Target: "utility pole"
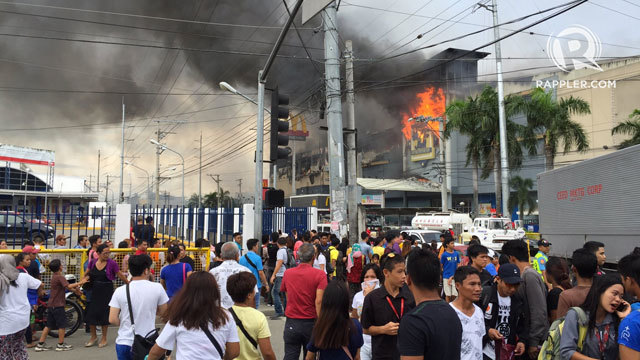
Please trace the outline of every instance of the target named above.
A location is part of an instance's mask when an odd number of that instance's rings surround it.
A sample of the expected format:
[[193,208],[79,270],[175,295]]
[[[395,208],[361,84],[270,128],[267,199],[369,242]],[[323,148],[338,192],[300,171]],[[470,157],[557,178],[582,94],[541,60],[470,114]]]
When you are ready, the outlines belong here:
[[[162,152],[161,148],[158,146],[156,146],[156,175],[155,198],[155,208],[159,207],[159,201],[160,192],[159,194],[160,176],[160,156]],[[157,141],[160,142],[161,138],[160,125],[159,121],[157,124],[157,131],[156,133],[157,137]]]
[[97,180],[96,179],[97,183],[96,189],[99,196],[100,190],[100,158],[101,158],[100,154],[100,150],[98,150],[98,160],[97,165],[98,163]]
[[237,179],[239,188],[239,200],[241,206],[242,204],[242,179]]
[[221,198],[220,193],[220,175],[218,175],[208,174],[217,185],[217,200],[216,207],[220,207]]
[[290,198],[290,202],[289,206],[292,207],[292,196],[296,195],[296,147],[295,145],[296,141],[291,139],[289,140],[292,141],[292,168],[291,172],[292,180],[292,186]]
[[109,185],[109,175],[107,175],[106,178],[107,179],[106,182],[106,189],[105,198],[105,202],[108,203],[108,199]]
[[[497,190],[502,192],[502,202],[501,206],[503,216],[511,217],[508,213],[509,183],[509,166],[507,150],[507,142],[506,117],[504,103],[504,93],[502,67],[501,56],[501,45],[499,41],[495,42],[496,62],[496,69],[498,86],[499,116],[500,142],[500,158],[501,168],[502,188]],[[500,38],[500,33],[499,29],[497,0],[492,0],[492,8],[494,28],[494,37],[496,40]]]
[[122,97],[122,114],[121,147],[121,156],[120,177],[119,192],[118,197],[119,201],[117,202],[122,203],[124,200],[124,192],[123,188],[124,184],[124,177],[123,173],[124,165],[125,138],[125,110],[124,97]]
[[358,193],[357,178],[357,151],[356,136],[355,113],[354,77],[353,64],[353,56],[352,41],[348,39],[345,43],[346,47],[345,55],[346,65],[346,94],[347,116],[347,151],[348,205],[349,242],[352,244],[357,243],[359,235],[358,228],[358,205],[360,202],[357,197]]
[[199,173],[198,192],[198,207],[199,209],[202,205],[202,130],[200,135],[199,142]]
[[441,116],[438,120],[440,122],[439,127],[438,137],[439,143],[440,161],[442,168],[441,174],[442,174],[441,190],[442,212],[448,212],[448,192],[447,171],[446,166],[445,147],[444,140],[445,142],[444,133],[444,120]]
[[338,234],[343,235],[347,233],[345,224],[346,216],[345,176],[344,171],[343,130],[340,83],[340,57],[338,40],[339,36],[337,26],[337,11],[335,1],[322,11],[322,16],[324,29],[325,65],[326,101],[327,105],[328,149],[330,182],[331,220],[339,224]]

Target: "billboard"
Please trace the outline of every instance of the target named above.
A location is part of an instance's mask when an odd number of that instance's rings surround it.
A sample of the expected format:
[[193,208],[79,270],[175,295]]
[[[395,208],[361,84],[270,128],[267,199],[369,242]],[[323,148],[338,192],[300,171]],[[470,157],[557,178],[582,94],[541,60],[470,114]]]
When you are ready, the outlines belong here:
[[16,163],[36,165],[55,166],[55,153],[54,151],[23,147],[6,144],[0,144],[0,161],[14,162]]

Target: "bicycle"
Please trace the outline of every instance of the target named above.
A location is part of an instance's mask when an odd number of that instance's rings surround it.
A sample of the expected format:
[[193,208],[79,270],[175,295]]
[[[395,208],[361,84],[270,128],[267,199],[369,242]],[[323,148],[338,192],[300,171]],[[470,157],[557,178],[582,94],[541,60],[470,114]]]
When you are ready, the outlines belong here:
[[[66,319],[65,336],[69,336],[76,332],[83,323],[84,313],[86,306],[83,299],[72,292],[67,292],[65,295],[65,313]],[[38,298],[37,304],[37,308],[34,313],[34,323],[41,332],[46,326],[47,313],[48,308],[47,303],[49,294]],[[50,330],[49,335],[52,337],[58,337],[58,330]],[[71,275],[65,276],[70,283],[75,281],[75,276]]]

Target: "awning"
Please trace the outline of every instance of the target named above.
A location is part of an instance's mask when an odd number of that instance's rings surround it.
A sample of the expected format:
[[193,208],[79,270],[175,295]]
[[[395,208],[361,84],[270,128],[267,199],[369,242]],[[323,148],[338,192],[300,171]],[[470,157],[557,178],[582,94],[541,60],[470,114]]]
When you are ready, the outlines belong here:
[[440,184],[428,180],[406,179],[387,179],[365,178],[357,178],[357,184],[367,190],[394,191],[425,192],[437,193],[441,192],[441,188]]

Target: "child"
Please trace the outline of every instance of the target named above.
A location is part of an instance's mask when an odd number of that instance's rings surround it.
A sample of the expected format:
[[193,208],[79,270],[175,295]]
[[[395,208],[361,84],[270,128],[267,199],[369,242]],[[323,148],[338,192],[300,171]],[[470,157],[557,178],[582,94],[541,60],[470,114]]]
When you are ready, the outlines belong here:
[[376,265],[380,266],[380,256],[377,254],[373,254],[371,258],[371,262]]
[[69,284],[62,273],[61,266],[61,262],[57,259],[50,261],[49,268],[52,272],[51,285],[51,290],[49,299],[47,304],[48,312],[46,326],[43,331],[39,341],[34,350],[38,352],[51,349],[44,344],[50,330],[58,330],[58,343],[55,349],[57,351],[67,351],[72,349],[72,346],[64,343],[65,329],[66,325],[65,302],[65,289],[71,290],[81,296],[82,294],[77,288],[87,282],[84,280],[74,284]]

